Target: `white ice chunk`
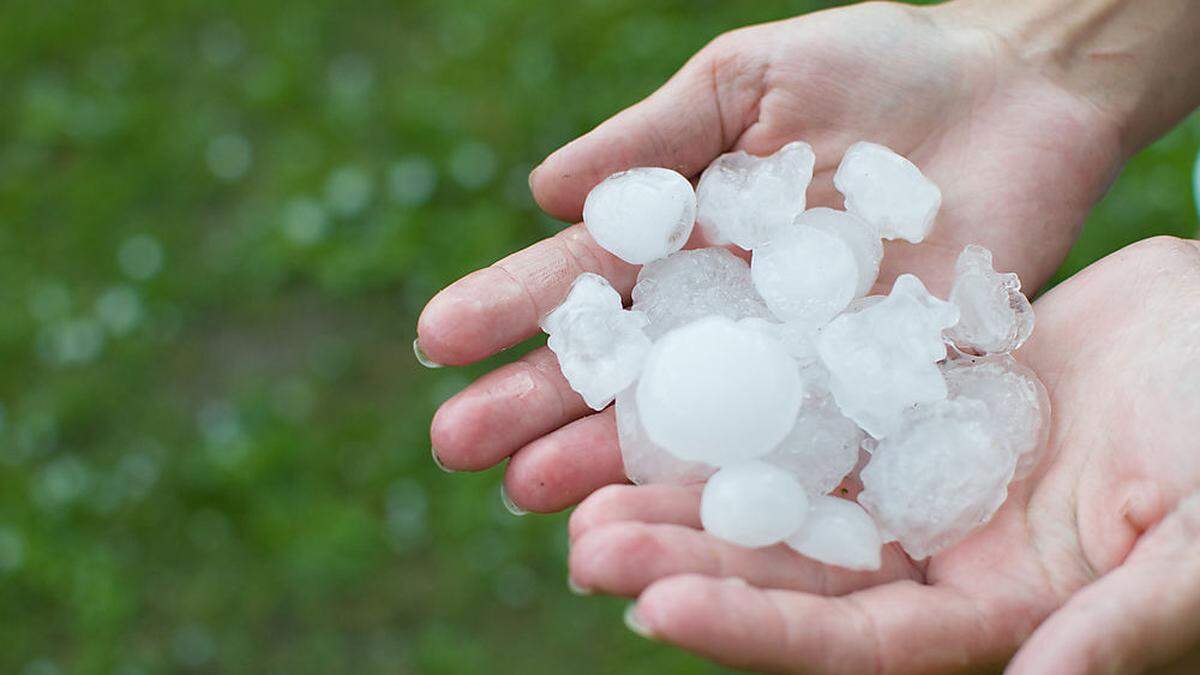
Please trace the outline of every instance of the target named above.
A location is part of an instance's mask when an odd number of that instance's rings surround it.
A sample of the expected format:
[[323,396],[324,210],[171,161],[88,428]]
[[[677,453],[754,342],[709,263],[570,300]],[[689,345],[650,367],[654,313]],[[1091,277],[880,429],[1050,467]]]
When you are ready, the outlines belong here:
[[754,250],[751,272],[755,287],[773,313],[785,321],[801,321],[820,326],[838,314],[855,298],[866,293],[877,278],[882,254],[882,246],[875,228],[855,215],[826,208],[817,208],[802,213],[791,226],[780,230],[769,240]]
[[916,276],[905,274],[897,279],[891,292],[885,299],[866,304],[855,312],[842,314],[820,331],[817,340],[818,355],[830,374],[830,387],[842,412],[875,438],[883,438],[901,425],[904,412],[916,404],[944,399],[947,394],[946,385],[935,363],[946,356],[946,348],[941,336],[942,331],[957,322],[958,312],[956,306],[931,296]]
[[742,327],[727,318],[710,316],[667,333],[654,344],[637,385],[638,414],[650,439],[682,459],[722,466],[755,458],[769,452],[791,430],[803,394],[797,365],[780,344],[760,331]]
[[801,321],[786,322],[782,323],[757,317],[749,317],[740,320],[738,325],[758,331],[781,343],[789,355],[793,357],[799,366],[804,367],[815,362],[817,358],[815,342],[817,332],[816,327]]
[[599,410],[607,406],[620,391],[626,388],[636,379],[652,342],[643,332],[648,320],[642,313],[623,309],[620,296],[603,277],[588,272],[577,276],[565,301],[542,319],[541,328],[550,335],[546,344],[557,356],[561,371],[573,390],[579,393],[590,407]]
[[646,265],[639,271],[637,283],[632,291],[633,309],[644,312],[650,320],[646,333],[654,340],[673,329],[709,315],[719,315],[735,320],[750,317],[768,317],[769,311],[753,286],[748,263],[724,248],[704,248],[677,252]]
[[796,532],[805,519],[808,499],[800,485],[784,471],[762,462],[748,461],[721,469],[709,479],[703,491],[701,503],[701,521],[705,530],[714,536],[742,546],[753,547],[767,546],[782,541]]
[[791,142],[768,157],[753,156],[743,151],[725,154],[716,159],[703,173],[697,187],[698,220],[706,235],[714,243],[732,243],[749,250],[770,239],[775,232],[790,226],[794,218],[805,209],[807,187],[811,181],[815,160],[812,148],[804,142]]
[[825,494],[835,489],[853,469],[858,461],[860,446],[866,435],[855,423],[842,414],[827,391],[822,391],[816,386],[806,387],[806,396],[798,414],[795,426],[773,451],[763,457],[763,461],[783,469],[796,478],[810,494]]
[[787,540],[787,545],[799,553],[824,564],[833,565],[853,570],[878,570],[881,565],[881,536],[874,522],[861,506],[852,501],[830,496],[818,496],[810,499],[807,515],[800,529]]
[[994,270],[992,253],[984,247],[972,244],[965,247],[955,263],[956,276],[949,299],[961,309],[960,321],[947,333],[960,348],[980,353],[995,353],[1010,352],[1020,347],[1033,331],[1034,315],[1030,302],[1020,290],[1020,281],[1015,273],[999,273]]
[[983,402],[990,412],[987,421],[993,427],[995,435],[1004,442],[1017,457],[1017,466],[1014,478],[1020,480],[1031,472],[1046,447],[1050,428],[1050,403],[1046,389],[1034,372],[1005,354],[982,357],[968,357],[947,361],[942,368],[951,398],[968,398]]
[[1015,458],[988,423],[990,412],[983,402],[960,397],[923,407],[901,430],[879,442],[861,476],[864,488],[857,500],[874,517],[886,540],[897,540],[914,559],[925,558],[956,543],[990,519],[1006,498],[1008,485],[1015,469]]
[[626,476],[635,484],[677,484],[682,485],[703,482],[717,469],[703,463],[680,460],[649,439],[638,418],[636,398],[636,387],[629,387],[617,395],[615,405],[616,423],[620,448]]
[[932,228],[942,197],[939,188],[931,181],[910,161],[886,147],[875,143],[857,142],[847,150],[834,176],[834,185],[845,198],[846,209],[859,215],[877,227],[885,239],[903,238],[913,243],[920,243]]
[[694,225],[696,212],[696,197],[690,182],[680,174],[669,169],[654,167],[641,167],[613,174],[592,189],[585,200],[583,215],[586,228],[599,245],[623,260],[633,264],[645,264],[679,250],[687,241]]

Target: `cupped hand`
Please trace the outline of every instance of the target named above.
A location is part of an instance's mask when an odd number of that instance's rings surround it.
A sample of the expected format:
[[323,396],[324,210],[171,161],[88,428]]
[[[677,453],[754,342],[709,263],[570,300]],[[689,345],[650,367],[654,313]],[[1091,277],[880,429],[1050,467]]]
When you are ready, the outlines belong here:
[[[946,292],[954,258],[968,242],[991,248],[999,269],[1017,271],[1029,291],[1042,284],[1062,260],[1087,212],[1115,174],[1121,156],[1115,123],[1098,108],[1053,82],[998,35],[967,23],[948,7],[930,9],[870,3],[739,30],[721,36],[698,53],[656,93],[551,155],[529,178],[536,199],[547,212],[566,221],[578,220],[588,190],[611,173],[635,166],[667,166],[693,177],[722,152],[738,149],[764,155],[797,138],[812,143],[818,158],[808,204],[841,207],[831,176],[845,149],[858,139],[880,142],[907,156],[940,185],[945,199],[933,232],[923,245],[888,242],[880,282],[885,289],[900,272],[916,272],[934,292]],[[570,506],[600,486],[624,480],[611,408],[596,414],[566,385],[553,354],[542,348],[489,374],[444,404],[433,420],[431,438],[439,463],[451,470],[481,470],[511,457],[504,482],[510,497],[526,510],[551,511]],[[429,302],[418,323],[419,342],[428,358],[450,366],[474,362],[535,335],[539,317],[561,302],[575,276],[585,271],[600,273],[627,297],[638,270],[599,248],[579,224],[455,282]]]
[[748,550],[717,540],[699,529],[699,489],[667,486],[609,486],[590,496],[572,514],[570,575],[577,588],[638,598],[629,617],[634,630],[729,665],[775,672],[857,673],[937,673],[997,669],[1016,654],[1009,671],[1021,675],[1135,672],[1177,660],[1200,641],[1200,242],[1160,238],[1138,243],[1093,265],[1038,300],[1035,335],[1016,355],[1040,374],[1050,393],[1053,417],[1048,451],[1031,477],[1010,487],[1010,497],[990,523],[959,544],[918,565],[891,543],[878,573],[850,572],[817,564],[782,546]]

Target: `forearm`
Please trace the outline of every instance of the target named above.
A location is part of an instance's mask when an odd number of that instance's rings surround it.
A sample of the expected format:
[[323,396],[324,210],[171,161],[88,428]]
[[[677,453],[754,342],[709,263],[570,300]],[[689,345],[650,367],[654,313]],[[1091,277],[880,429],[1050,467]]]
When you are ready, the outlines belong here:
[[1200,104],[1200,0],[955,0],[939,7],[937,11],[956,14],[963,20],[995,33],[1023,58],[1071,92],[1091,102],[1116,124],[1125,156],[1129,156],[1166,132]]

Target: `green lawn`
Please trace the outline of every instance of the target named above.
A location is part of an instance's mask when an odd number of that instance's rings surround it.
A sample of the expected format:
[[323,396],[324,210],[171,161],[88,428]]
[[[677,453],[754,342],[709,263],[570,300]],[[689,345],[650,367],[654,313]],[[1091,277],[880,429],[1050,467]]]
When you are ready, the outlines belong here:
[[[650,91],[710,38],[725,29],[809,10],[814,2],[422,0],[205,2],[13,0],[0,7],[0,422],[0,672],[33,675],[61,673],[691,673],[717,669],[634,637],[620,624],[621,601],[572,597],[566,590],[564,516],[512,518],[498,499],[499,471],[447,477],[430,462],[427,425],[435,406],[487,368],[423,370],[409,352],[417,313],[438,287],[561,226],[535,211],[525,175],[549,151]],[[1200,135],[1194,120],[1136,158],[1091,219],[1064,273],[1151,232],[1196,233],[1190,174]]]

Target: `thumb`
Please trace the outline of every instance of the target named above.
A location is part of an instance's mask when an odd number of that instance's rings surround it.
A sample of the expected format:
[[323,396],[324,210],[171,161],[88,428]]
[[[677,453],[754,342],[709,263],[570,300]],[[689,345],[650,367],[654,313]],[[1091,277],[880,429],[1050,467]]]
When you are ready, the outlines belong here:
[[1175,509],[1140,539],[1124,563],[1075,595],[1036,630],[1010,664],[1007,673],[1013,675],[1139,672],[1180,660],[1200,639],[1200,492],[1181,501]]
[[691,58],[670,80],[649,97],[609,119],[596,128],[550,155],[529,177],[534,198],[547,213],[570,223],[580,220],[584,200],[590,189],[612,173],[638,166],[659,166],[673,169],[688,177],[697,173],[734,143],[749,122],[750,113],[756,106],[766,61],[758,58],[744,31],[723,34]]

